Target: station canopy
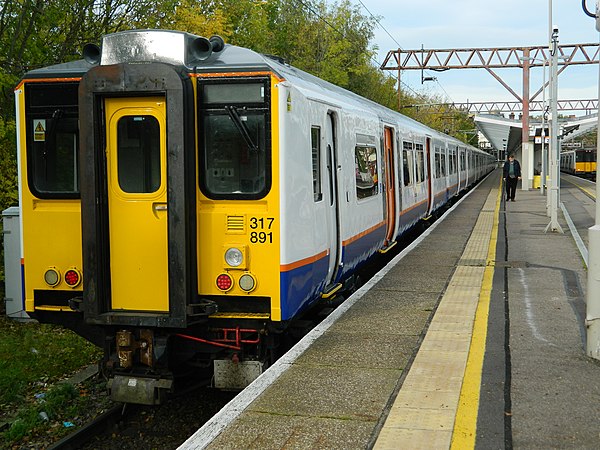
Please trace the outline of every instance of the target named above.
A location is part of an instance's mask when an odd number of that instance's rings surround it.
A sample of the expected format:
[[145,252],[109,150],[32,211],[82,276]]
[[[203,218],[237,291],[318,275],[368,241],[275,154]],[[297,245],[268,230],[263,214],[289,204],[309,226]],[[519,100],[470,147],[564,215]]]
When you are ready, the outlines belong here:
[[[514,153],[520,148],[522,141],[522,120],[505,118],[498,115],[477,115],[474,119],[477,128],[485,137],[496,150],[506,150],[507,154]],[[596,128],[598,123],[598,119],[597,114],[583,116],[565,119],[561,119],[559,123],[559,133],[562,137],[563,142],[572,140]],[[539,136],[542,126],[541,122],[530,122],[530,136]],[[547,123],[546,128],[550,128]]]
[[520,147],[522,140],[522,124],[520,120],[508,119],[498,115],[493,115],[479,115],[475,116],[474,120],[477,128],[485,137],[489,141],[493,148],[500,151],[505,150],[509,153],[514,153]]

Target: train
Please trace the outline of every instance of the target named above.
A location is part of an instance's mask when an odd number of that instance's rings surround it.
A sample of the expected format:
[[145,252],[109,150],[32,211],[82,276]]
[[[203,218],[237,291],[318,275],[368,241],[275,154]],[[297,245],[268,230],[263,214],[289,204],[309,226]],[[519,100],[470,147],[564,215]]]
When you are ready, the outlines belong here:
[[22,240],[23,293],[28,314],[41,322],[61,324],[105,350],[100,366],[114,401],[158,405],[174,390],[178,374],[202,372],[216,389],[241,389],[261,374],[273,361],[282,336],[316,305],[340,302],[360,284],[361,271],[377,256],[390,250],[405,233],[446,205],[495,167],[495,159],[489,154],[298,69],[279,58],[225,43],[219,36],[208,38],[170,30],[128,30],[103,36],[100,45],[85,45],[83,59],[28,71],[15,89]]
[[560,171],[585,178],[596,179],[596,170],[597,152],[595,147],[593,148],[585,148],[568,150],[560,152]]

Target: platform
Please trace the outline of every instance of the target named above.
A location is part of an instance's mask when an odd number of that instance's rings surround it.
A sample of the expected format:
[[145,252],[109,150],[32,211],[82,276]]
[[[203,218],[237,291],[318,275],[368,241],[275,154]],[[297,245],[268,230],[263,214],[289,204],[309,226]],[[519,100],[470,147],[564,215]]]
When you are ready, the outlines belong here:
[[[600,364],[584,356],[585,266],[563,215],[559,215],[565,234],[543,232],[547,225],[546,200],[537,190],[517,191],[516,202],[505,202],[501,194],[500,173],[497,169],[396,258],[179,448],[188,449],[374,448],[378,449],[439,448],[597,448],[600,444]],[[582,211],[574,222],[585,223]]]

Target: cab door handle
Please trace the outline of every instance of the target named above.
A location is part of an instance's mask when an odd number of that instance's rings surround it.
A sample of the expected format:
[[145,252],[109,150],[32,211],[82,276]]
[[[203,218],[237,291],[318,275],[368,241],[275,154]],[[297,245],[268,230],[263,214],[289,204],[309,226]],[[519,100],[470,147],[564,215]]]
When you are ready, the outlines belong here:
[[152,211],[154,215],[157,219],[165,218],[164,214],[158,214],[168,211],[168,206],[166,202],[153,202],[152,205]]

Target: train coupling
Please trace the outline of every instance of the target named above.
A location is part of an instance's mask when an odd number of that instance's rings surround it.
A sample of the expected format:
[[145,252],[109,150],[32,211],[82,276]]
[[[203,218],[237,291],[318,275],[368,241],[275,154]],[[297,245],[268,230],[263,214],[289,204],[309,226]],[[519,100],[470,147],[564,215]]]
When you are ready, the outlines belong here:
[[162,403],[168,393],[172,391],[173,384],[173,380],[162,378],[158,379],[125,375],[116,375],[108,381],[108,390],[112,400],[118,402],[151,405],[157,405]]

